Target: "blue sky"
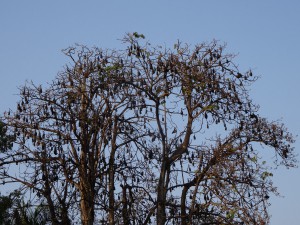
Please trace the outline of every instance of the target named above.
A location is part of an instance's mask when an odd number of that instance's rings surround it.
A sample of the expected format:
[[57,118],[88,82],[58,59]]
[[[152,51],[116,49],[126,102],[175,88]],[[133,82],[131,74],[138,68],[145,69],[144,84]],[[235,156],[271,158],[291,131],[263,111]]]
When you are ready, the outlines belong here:
[[[197,0],[183,1],[172,0],[158,1],[77,1],[73,0],[57,1],[1,1],[0,6],[0,113],[9,108],[14,108],[17,100],[17,86],[24,84],[25,80],[32,80],[36,83],[45,83],[52,80],[68,60],[60,50],[76,43],[107,48],[122,48],[119,39],[123,37],[126,32],[136,32],[143,33],[152,43],[166,45],[171,47],[177,39],[192,44],[215,39],[227,44],[227,52],[238,54],[236,61],[242,70],[253,69],[254,73],[262,77],[252,86],[251,95],[256,103],[260,104],[261,108],[260,114],[273,120],[281,119],[295,135],[300,134],[300,72],[300,1],[296,0],[281,1],[277,0],[260,0],[244,1],[240,0],[218,1],[214,0],[206,1]],[[299,169],[286,170],[281,168],[275,172],[274,181],[285,198],[272,198],[270,211],[272,215],[271,225],[298,225],[300,220],[300,173]],[[295,146],[298,153],[300,148],[300,139],[298,136]]]

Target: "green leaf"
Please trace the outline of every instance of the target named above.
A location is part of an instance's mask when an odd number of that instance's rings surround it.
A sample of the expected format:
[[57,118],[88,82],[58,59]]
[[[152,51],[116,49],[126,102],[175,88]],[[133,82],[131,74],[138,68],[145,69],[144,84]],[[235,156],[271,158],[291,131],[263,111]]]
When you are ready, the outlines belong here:
[[136,32],[134,32],[133,35],[135,38],[140,38],[145,39],[145,36],[143,34],[139,34]]

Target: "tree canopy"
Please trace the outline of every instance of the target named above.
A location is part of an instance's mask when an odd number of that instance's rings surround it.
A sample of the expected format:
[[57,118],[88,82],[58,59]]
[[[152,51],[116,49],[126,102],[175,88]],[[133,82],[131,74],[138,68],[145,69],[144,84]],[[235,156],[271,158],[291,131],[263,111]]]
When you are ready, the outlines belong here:
[[45,201],[49,211],[51,224],[74,224],[77,220],[84,225],[99,224],[183,224],[267,224],[269,220],[268,207],[270,194],[278,194],[271,180],[272,175],[266,162],[261,159],[262,151],[273,150],[275,158],[273,164],[294,167],[296,163],[292,145],[294,138],[281,123],[270,121],[258,115],[258,106],[249,97],[249,86],[258,79],[251,71],[240,71],[234,61],[234,55],[225,52],[225,46],[215,42],[198,44],[194,47],[178,42],[171,48],[153,46],[144,40],[144,36],[136,33],[126,35],[123,39],[126,49],[116,50],[94,48],[78,45],[63,50],[70,61],[54,80],[45,87],[30,82],[20,88],[20,100],[15,111],[8,110],[2,118],[7,128],[6,132],[13,137],[14,146],[0,154],[0,176],[4,183],[14,182],[21,183],[24,193],[30,193],[32,202]]
[[7,151],[7,150],[12,148],[13,143],[14,139],[14,135],[8,135],[7,132],[7,128],[3,122],[1,120],[0,122],[0,152],[2,152]]
[[0,196],[0,224],[3,225],[46,225],[48,221],[47,216],[48,218],[48,208],[42,204],[35,207],[29,207],[30,202],[25,203],[24,199],[22,195],[19,191],[12,191],[9,195],[5,196]]

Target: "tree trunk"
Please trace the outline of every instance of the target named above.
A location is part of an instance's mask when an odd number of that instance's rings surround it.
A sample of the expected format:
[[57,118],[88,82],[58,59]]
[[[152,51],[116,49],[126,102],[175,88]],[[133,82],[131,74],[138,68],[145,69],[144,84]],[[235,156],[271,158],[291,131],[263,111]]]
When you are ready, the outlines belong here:
[[184,186],[183,191],[182,189],[181,200],[181,225],[187,225],[187,221],[186,206],[186,197],[188,189],[189,189],[188,186]]
[[71,222],[68,216],[68,209],[65,207],[62,208],[62,214],[61,212],[62,216],[62,224],[65,225],[71,225]]
[[123,206],[122,210],[123,222],[124,225],[130,225],[129,215],[128,210],[127,208],[128,204],[126,189],[127,188],[126,185],[122,188],[122,195],[123,193],[122,200]]
[[159,182],[158,184],[157,195],[157,225],[165,225],[166,221],[166,192],[165,187],[166,169],[166,162],[164,161],[162,165]]
[[81,215],[82,225],[93,225],[94,223],[94,200],[93,191],[84,190],[82,193],[80,205],[81,209]]
[[116,142],[117,132],[118,128],[117,117],[114,117],[114,121],[113,134],[111,142],[112,148],[111,146],[111,151],[109,161],[109,182],[108,186],[109,192],[109,200],[108,219],[108,224],[111,225],[115,225],[115,219],[114,221],[115,211],[115,195],[114,197],[115,183],[114,181],[115,177],[115,164],[114,166],[115,160],[116,146]]
[[114,167],[113,169],[114,165],[112,164],[110,164],[109,175],[109,201],[108,218],[108,223],[109,225],[113,225],[115,224],[114,217],[114,207],[115,203],[114,194]]

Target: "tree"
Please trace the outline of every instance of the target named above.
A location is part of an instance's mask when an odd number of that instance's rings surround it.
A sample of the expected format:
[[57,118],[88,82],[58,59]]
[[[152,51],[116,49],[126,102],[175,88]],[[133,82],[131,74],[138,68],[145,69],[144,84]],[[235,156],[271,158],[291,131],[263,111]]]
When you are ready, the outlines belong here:
[[8,209],[12,206],[12,202],[11,199],[7,196],[0,196],[0,223],[1,225],[4,224],[2,225],[10,224],[5,221],[7,217],[8,218],[9,218],[8,214],[9,216]]
[[[258,106],[254,104],[249,96],[248,88],[257,78],[251,71],[241,72],[233,61],[234,55],[224,53],[224,47],[216,42],[199,44],[192,48],[179,42],[174,45],[174,49],[155,47],[143,41],[144,36],[134,33],[124,37],[123,42],[128,45],[126,50],[106,50],[81,46],[71,47],[63,51],[71,60],[46,89],[31,82],[20,88],[20,98],[16,112],[10,110],[4,115],[3,120],[15,138],[14,145],[12,149],[1,154],[0,175],[5,182],[17,182],[26,187],[25,192],[31,193],[33,200],[47,202],[52,224],[70,224],[80,220],[83,225],[98,224],[228,224],[267,224],[269,219],[267,208],[269,196],[273,193],[277,193],[271,179],[272,174],[267,163],[260,159],[263,144],[274,151],[276,165],[282,164],[292,168],[296,163],[292,145],[294,138],[281,123],[268,121],[258,115]],[[17,176],[11,168],[12,163],[21,169]],[[208,136],[211,129],[220,132],[214,136]]]
[[2,152],[7,151],[7,150],[12,148],[12,145],[14,140],[14,136],[12,135],[7,135],[6,132],[7,134],[7,129],[5,125],[1,120],[0,122],[0,152]]
[[37,206],[37,207],[30,205],[30,202],[25,203],[23,197],[19,191],[13,191],[7,196],[0,196],[0,224],[3,225],[46,225],[48,221],[48,213],[47,208],[42,205]]

